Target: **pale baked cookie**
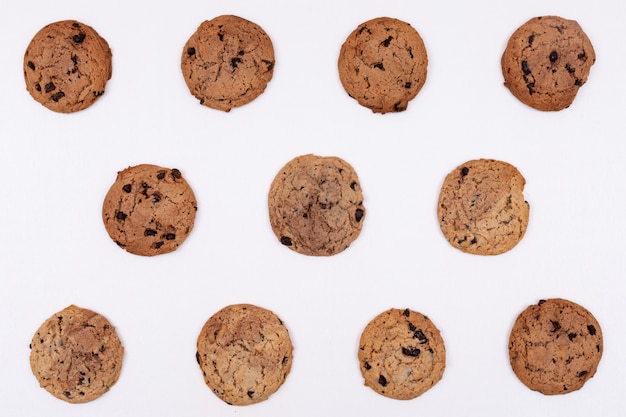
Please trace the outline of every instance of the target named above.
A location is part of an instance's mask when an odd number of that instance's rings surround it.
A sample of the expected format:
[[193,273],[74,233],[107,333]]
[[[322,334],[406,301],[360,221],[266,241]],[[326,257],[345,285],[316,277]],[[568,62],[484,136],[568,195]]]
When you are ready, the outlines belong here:
[[146,164],[128,167],[117,174],[116,180],[107,193],[103,204],[102,215],[105,227],[111,239],[122,248],[135,255],[150,256],[173,252],[187,238],[193,228],[197,209],[197,203],[193,191],[178,169],[172,169]]
[[595,63],[596,57],[594,49],[589,39],[577,22],[556,16],[544,16],[531,19],[516,30],[509,40],[501,60],[501,65],[506,87],[522,102],[536,109],[546,111],[558,111],[570,106],[574,100],[580,87],[587,81],[591,66]]
[[509,346],[510,363],[514,372],[523,384],[532,390],[548,395],[566,394],[581,389],[586,381],[594,376],[603,353],[603,338],[600,326],[594,316],[582,306],[564,299],[546,299],[528,307],[518,316],[510,333]]
[[105,87],[112,74],[112,53],[107,42],[92,27],[73,20],[66,20],[49,24],[40,30],[32,39],[25,52],[23,68],[27,90],[34,99],[49,109],[57,112],[68,113],[79,111],[91,106],[105,91]]
[[192,95],[199,99],[201,104],[211,108],[228,112],[233,108],[247,104],[262,94],[272,78],[275,61],[273,45],[269,36],[259,25],[237,16],[223,15],[208,21],[204,21],[186,43],[182,52],[181,67],[185,81]]
[[441,380],[446,366],[446,354],[444,342],[439,330],[426,315],[407,309],[390,309],[375,317],[365,328],[360,339],[358,354],[360,369],[366,385],[378,393],[390,398],[404,400],[412,399],[426,392]]
[[366,211],[363,202],[362,190],[355,170],[345,161],[337,157],[325,157],[309,154],[294,158],[283,167],[275,177],[271,185],[268,197],[268,203],[270,223],[275,235],[282,244],[299,253],[307,255],[326,256],[334,255],[346,249],[360,234]]
[[410,24],[394,18],[380,17],[362,23],[348,36],[341,48],[338,61],[338,68],[340,80],[346,92],[360,104],[376,113],[398,112],[406,110],[409,101],[417,95],[425,83],[427,74],[428,58],[424,43],[420,35]]
[[464,252],[481,255],[497,255],[510,250],[522,239],[527,229],[529,218],[529,204],[524,200],[523,191],[526,180],[515,167],[505,162],[487,159],[469,161],[459,166],[447,175],[441,188],[438,205],[438,216],[442,232],[452,246]]
[[117,381],[121,372],[124,350],[115,329],[104,316],[89,310],[72,305],[48,318],[35,333],[30,344],[30,363],[32,371],[41,386],[56,397],[70,403],[83,403],[91,401],[106,393]]
[[210,318],[203,327],[198,337],[196,359],[201,369],[206,383],[217,396],[228,404],[240,406],[253,404],[266,400],[281,387],[290,371],[293,358],[293,348],[288,331],[283,322],[271,311],[249,304],[239,304],[225,307]]

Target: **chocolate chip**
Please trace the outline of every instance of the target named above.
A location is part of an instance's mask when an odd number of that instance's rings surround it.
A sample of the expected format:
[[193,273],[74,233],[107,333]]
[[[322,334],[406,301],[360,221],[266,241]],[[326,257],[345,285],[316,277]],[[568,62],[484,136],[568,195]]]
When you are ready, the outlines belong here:
[[552,51],[549,56],[549,59],[551,63],[555,63],[558,59],[558,53],[556,51]]
[[405,111],[407,107],[400,104],[402,103],[398,102],[394,104],[394,110],[397,112]]
[[382,63],[380,62],[378,62],[373,64],[373,67],[384,71],[384,67]]
[[412,84],[411,82],[406,82],[404,86],[407,89],[411,88]]
[[254,394],[254,391],[251,390],[247,391],[247,393],[248,397],[252,399]]
[[78,32],[80,33],[73,36],[72,35],[72,40],[77,43],[79,43],[79,44],[83,42],[86,36],[86,34],[82,32]]
[[409,331],[414,332],[417,330],[416,326],[413,324],[409,322],[408,327],[409,327]]
[[[79,56],[71,54],[71,61],[72,61],[74,65],[78,65],[78,57]],[[73,72],[77,71],[75,70],[75,69],[71,71]]]
[[152,229],[145,229],[144,234],[144,236],[148,237],[155,236],[157,235],[157,231]]
[[521,64],[522,70],[524,74],[524,75],[528,75],[532,72],[531,71],[528,65],[527,61],[522,61]]
[[540,301],[539,299],[538,305],[541,305],[545,303],[546,301],[545,299],[541,299]]
[[130,193],[132,188],[131,184],[124,184],[122,188],[124,192],[129,193]]
[[528,40],[529,46],[532,46],[533,40],[534,42],[535,35],[533,34],[529,36]]
[[403,314],[405,317],[409,317],[410,315],[410,311],[408,308],[404,310],[403,313]]
[[577,55],[577,58],[581,60],[586,60],[586,55],[585,51],[583,51]]
[[[282,365],[285,366],[289,361],[289,359],[286,355],[282,360]],[[282,325],[282,321],[280,324]]]
[[380,375],[378,381],[379,384],[384,387],[387,385],[387,382],[386,378],[382,375]]
[[421,329],[417,329],[419,330],[415,331],[413,338],[417,338],[420,343],[420,344],[424,344],[428,342],[428,338],[426,337]]
[[61,91],[59,91],[51,96],[51,98],[54,102],[58,102],[59,100],[65,96],[65,94]]
[[360,222],[362,219],[364,215],[364,211],[361,209],[356,209],[355,214],[355,220],[358,222]]
[[124,213],[120,211],[119,210],[116,214],[116,219],[124,221],[127,217],[127,214]]
[[78,22],[74,22],[73,24],[72,22],[72,26],[76,28],[80,28],[81,27],[79,23]]
[[569,333],[568,336],[569,340],[572,341],[573,341],[573,339],[578,335],[575,333]]
[[559,322],[557,321],[550,320],[551,324],[552,324],[553,328],[551,331],[551,332],[555,332],[561,329],[561,326]]
[[272,61],[266,60],[262,60],[262,62],[266,64],[268,72],[272,70],[274,66],[274,62]]
[[195,55],[196,51],[194,47],[189,47],[187,50],[188,55],[191,56]]
[[169,233],[165,235],[165,239],[168,240],[174,240],[176,237],[177,236],[173,233]]
[[151,203],[156,203],[160,202],[162,198],[162,194],[158,192],[154,192],[152,195]]
[[32,61],[28,61],[27,64],[28,68],[32,69],[30,70],[35,70],[35,66],[33,62]]
[[282,236],[280,239],[281,244],[285,245],[286,246],[292,246],[292,239],[286,236]]
[[402,347],[402,353],[407,356],[416,357],[421,353],[420,349],[415,347],[407,347],[409,348]]
[[154,243],[154,247],[157,249],[159,249],[163,246],[164,242],[163,241],[159,241]]
[[567,73],[573,74],[575,72],[575,68],[571,67],[571,66],[569,63],[565,65],[565,69],[569,72]]
[[471,239],[470,244],[476,244],[477,242],[477,238],[475,237]]
[[237,68],[238,64],[242,62],[242,59],[238,57],[235,57],[231,59],[231,66],[233,69],[233,70]]
[[587,328],[589,332],[589,334],[593,336],[596,335],[596,328],[592,325],[588,325]]
[[588,374],[588,371],[585,370],[577,372],[577,377],[582,377]]
[[371,365],[366,361],[365,363],[364,361],[363,367],[366,369],[364,370],[369,370],[371,369]]
[[69,391],[65,391],[64,394],[67,398],[70,398],[71,397],[71,393]]
[[195,353],[197,363],[200,364],[200,355],[198,351],[196,351],[196,355]]
[[393,39],[393,38],[394,37],[390,36],[382,42],[382,44],[384,47],[388,47]]
[[469,168],[467,167],[462,167],[461,170],[461,176],[463,177],[467,176],[469,172]]
[[38,92],[42,92],[40,91],[42,90],[40,84],[38,83],[35,84],[35,88]]
[[161,180],[165,178],[165,174],[166,174],[165,170],[159,170],[157,173],[157,179]]
[[350,184],[350,188],[355,191],[357,190],[358,186],[359,185],[355,182],[353,182]]
[[529,84],[528,82],[527,87],[529,91],[529,93],[531,96],[534,92],[534,89],[535,83],[533,82],[530,83]]
[[176,179],[180,179],[182,176],[181,172],[178,169],[174,168],[171,172],[173,178]]

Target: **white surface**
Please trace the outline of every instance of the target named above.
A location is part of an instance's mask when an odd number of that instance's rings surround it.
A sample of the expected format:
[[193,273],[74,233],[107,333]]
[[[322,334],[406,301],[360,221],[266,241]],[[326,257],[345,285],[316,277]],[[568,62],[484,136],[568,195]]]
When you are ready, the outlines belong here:
[[[520,4],[493,0],[455,1],[219,1],[91,2],[33,0],[4,5],[0,14],[0,166],[2,170],[0,305],[0,414],[4,416],[304,416],[381,415],[510,416],[621,416],[626,363],[624,321],[626,227],[624,181],[626,174],[624,130],[625,7],[621,1],[530,1]],[[273,236],[267,217],[266,196],[273,176],[290,158],[307,153],[341,156],[356,168],[364,190],[367,215],[361,236],[347,251],[330,258],[305,257],[283,248]],[[205,385],[195,360],[195,340],[204,321],[221,307],[243,301],[272,309],[287,323],[295,346],[293,369],[283,387],[265,403],[234,408],[221,402]],[[515,316],[528,305],[547,297],[563,297],[584,305],[598,318],[605,336],[605,353],[596,375],[578,392],[550,398],[527,390],[510,371],[506,342]],[[455,250],[444,239],[437,225],[436,204],[443,177],[460,163],[479,157],[501,159],[517,166],[527,180],[525,195],[531,206],[530,226],[524,240],[510,252],[496,257],[471,256]],[[107,395],[85,405],[66,404],[39,388],[28,364],[30,338],[44,319],[72,303],[103,313],[116,327],[127,351],[120,379]],[[195,190],[200,208],[192,235],[175,253],[152,258],[137,257],[120,250],[108,237],[100,219],[101,203],[118,170],[141,162],[179,168]],[[277,61],[272,82],[257,100],[227,114],[200,106],[187,90],[179,70],[182,47],[201,21],[222,14],[235,14],[260,24],[273,39]],[[499,59],[510,34],[530,17],[551,14],[578,20],[594,44],[598,59],[572,107],[557,113],[540,113],[519,103],[502,84]],[[426,85],[405,113],[376,115],[349,98],[340,85],[335,64],[341,44],[358,24],[378,16],[396,17],[411,23],[424,38],[430,60]],[[55,114],[34,101],[24,88],[22,56],[32,36],[48,22],[73,18],[93,26],[112,45],[114,70],[104,96],[88,110],[70,115]],[[432,317],[446,341],[448,365],[442,382],[412,402],[390,400],[363,386],[356,357],[359,334],[370,319],[387,308],[413,308]]]

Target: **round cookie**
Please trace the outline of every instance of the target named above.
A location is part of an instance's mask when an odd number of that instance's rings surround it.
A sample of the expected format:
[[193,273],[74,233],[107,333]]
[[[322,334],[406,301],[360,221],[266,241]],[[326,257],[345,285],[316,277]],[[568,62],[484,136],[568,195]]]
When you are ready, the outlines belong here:
[[114,328],[105,317],[92,311],[72,305],[52,316],[44,322],[34,335],[31,342],[30,364],[33,373],[41,386],[57,398],[70,403],[83,403],[91,401],[106,393],[117,381],[121,372],[124,350]]
[[185,81],[191,93],[205,106],[227,112],[233,108],[247,104],[263,93],[267,85],[272,78],[275,61],[273,45],[271,39],[261,27],[254,23],[237,16],[223,15],[208,21],[204,21],[186,43],[182,52],[181,67]]
[[210,318],[203,327],[198,337],[196,359],[203,373],[205,382],[218,397],[228,404],[240,406],[253,404],[266,400],[281,387],[290,371],[293,358],[292,353],[293,349],[289,333],[283,322],[271,311],[249,304],[239,304],[225,307]]
[[358,357],[360,368],[365,384],[381,395],[395,399],[405,400],[412,399],[424,393],[441,380],[446,366],[446,354],[444,342],[439,331],[429,318],[422,314],[408,309],[391,309],[378,315],[365,328],[360,339]]
[[92,27],[73,20],[66,20],[52,23],[42,28],[33,38],[27,48],[24,56],[23,69],[27,90],[35,100],[51,110],[63,113],[77,112],[91,106],[105,91],[106,82],[112,77],[112,53],[107,42]]
[[135,255],[150,256],[173,252],[187,237],[193,228],[197,207],[197,203],[193,191],[178,169],[163,168],[155,165],[144,164],[130,167],[118,173],[116,180],[109,190],[104,200],[102,214],[105,227],[110,237],[122,248]]
[[347,162],[337,157],[325,157],[309,154],[294,158],[281,169],[272,182],[268,198],[269,218],[274,233],[282,244],[301,254],[319,256],[331,256],[345,250],[360,234],[366,211],[363,205],[363,197],[361,187],[356,172]]
[[399,112],[406,110],[409,102],[417,95],[426,81],[428,61],[427,51],[420,35],[410,24],[397,19],[386,17],[379,17],[363,23],[348,36],[341,48],[338,61],[338,68],[340,80],[346,92],[360,104],[376,113]]
[[438,207],[438,218],[442,232],[452,246],[464,252],[481,255],[497,255],[510,250],[522,239],[527,229],[529,218],[529,205],[524,199],[523,192],[525,180],[515,167],[505,162],[487,159],[469,161],[459,166],[446,176],[440,192]]
[[587,81],[591,68],[596,59],[594,49],[589,39],[577,22],[554,16],[544,16],[531,19],[516,30],[510,38],[501,59],[501,65],[506,87],[521,101],[529,106],[542,111],[558,111],[570,106],[574,100],[580,87]]
[[547,299],[530,306],[518,316],[510,333],[509,346],[510,363],[514,372],[523,384],[532,390],[548,395],[566,394],[580,389],[588,379],[592,378],[595,374],[603,352],[603,339],[600,325],[591,313],[583,307],[573,302],[562,299]]

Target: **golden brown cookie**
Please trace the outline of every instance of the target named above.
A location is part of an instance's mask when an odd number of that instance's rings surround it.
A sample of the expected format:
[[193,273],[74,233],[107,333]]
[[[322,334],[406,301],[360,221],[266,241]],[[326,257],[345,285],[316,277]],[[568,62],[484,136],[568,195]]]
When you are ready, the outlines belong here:
[[594,376],[603,353],[603,338],[600,326],[594,316],[582,306],[564,299],[547,299],[529,307],[518,316],[510,333],[509,346],[510,362],[513,370],[522,383],[532,390],[548,395],[566,394],[581,389],[586,381]]
[[33,38],[27,48],[24,57],[24,75],[27,89],[34,99],[49,109],[57,112],[68,113],[79,111],[91,106],[105,91],[105,87],[112,74],[112,54],[108,44],[92,27],[73,20],[66,20],[49,24],[40,30]]
[[199,99],[201,104],[211,108],[228,112],[233,108],[247,104],[262,94],[272,78],[275,61],[273,45],[269,36],[259,25],[237,16],[223,15],[202,23],[194,34],[189,38],[182,52],[181,67],[185,81],[192,95]]
[[518,244],[525,234],[529,219],[529,205],[524,199],[523,192],[525,180],[515,167],[505,162],[487,159],[469,161],[459,166],[446,176],[440,192],[438,207],[438,216],[442,232],[452,246],[464,252],[481,255],[497,255],[508,251]]
[[274,233],[282,244],[299,253],[307,255],[328,256],[336,254],[344,250],[359,236],[366,213],[360,184],[355,170],[345,161],[337,157],[325,157],[309,154],[294,158],[283,167],[275,177],[271,185],[268,197],[269,218]]
[[178,169],[171,169],[147,164],[143,164],[127,168],[118,173],[116,180],[109,190],[103,203],[102,214],[105,227],[110,237],[122,248],[135,255],[150,256],[173,252],[187,238],[193,228],[197,209],[197,203],[193,191]]
[[544,16],[531,19],[516,30],[510,38],[501,59],[501,65],[506,87],[522,102],[536,109],[546,111],[558,111],[570,106],[574,100],[580,87],[587,81],[591,66],[595,63],[596,57],[594,49],[589,39],[577,22],[556,16]]
[[427,51],[420,35],[410,24],[394,18],[380,17],[362,23],[348,36],[341,48],[338,61],[339,77],[346,92],[360,104],[376,113],[398,112],[406,110],[409,101],[417,95],[426,81],[428,61]]
[[114,328],[104,316],[89,310],[71,305],[46,320],[33,336],[31,343],[30,363],[32,371],[42,387],[56,397],[70,403],[83,403],[91,401],[106,393],[117,381],[121,372],[124,350]]
[[446,366],[446,354],[444,342],[439,331],[429,318],[422,314],[408,309],[390,309],[375,317],[365,328],[360,339],[358,357],[361,371],[366,385],[378,393],[390,398],[405,400],[412,399],[424,393],[441,380]]
[[239,304],[225,307],[215,314],[205,323],[198,337],[196,358],[201,369],[206,383],[217,396],[228,404],[241,406],[253,404],[266,400],[281,387],[290,371],[293,358],[293,349],[289,333],[283,322],[271,311],[249,304]]

